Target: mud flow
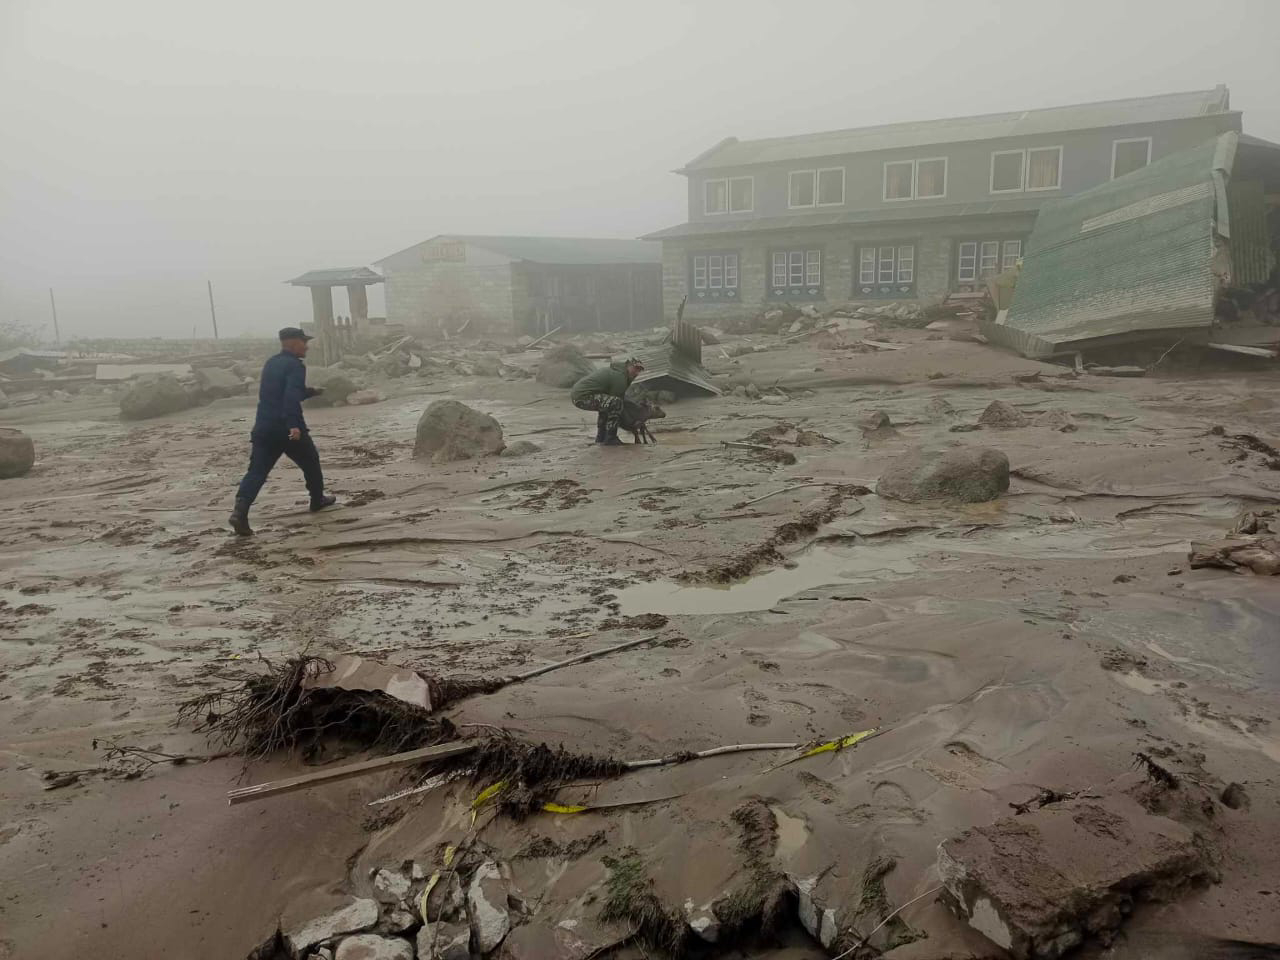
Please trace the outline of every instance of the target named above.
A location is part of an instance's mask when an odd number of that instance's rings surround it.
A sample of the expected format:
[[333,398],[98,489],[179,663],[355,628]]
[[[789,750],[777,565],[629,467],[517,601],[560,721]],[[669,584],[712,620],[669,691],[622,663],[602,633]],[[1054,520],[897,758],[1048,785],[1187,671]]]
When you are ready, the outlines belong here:
[[[1280,377],[1269,368],[1160,367],[1146,377],[1105,377],[1021,359],[963,336],[870,322],[810,338],[745,330],[704,355],[723,396],[662,398],[649,444],[595,445],[595,417],[534,376],[544,352],[469,341],[421,346],[430,363],[353,377],[372,397],[306,413],[337,506],[313,514],[297,468],[281,460],[250,514],[255,536],[233,537],[226,519],[247,460],[252,401],[242,394],[156,418],[122,422],[111,394],[80,395],[0,410],[0,423],[33,439],[36,466],[0,486],[0,957],[569,957],[935,958],[1271,956],[1280,940],[1280,579],[1264,574],[1280,497]],[[430,748],[444,753],[228,805],[229,792]],[[354,691],[313,679],[336,660],[395,668],[401,696],[382,681]],[[441,399],[463,405],[455,432],[424,437],[419,418]],[[575,342],[588,353],[628,354],[662,331]]]

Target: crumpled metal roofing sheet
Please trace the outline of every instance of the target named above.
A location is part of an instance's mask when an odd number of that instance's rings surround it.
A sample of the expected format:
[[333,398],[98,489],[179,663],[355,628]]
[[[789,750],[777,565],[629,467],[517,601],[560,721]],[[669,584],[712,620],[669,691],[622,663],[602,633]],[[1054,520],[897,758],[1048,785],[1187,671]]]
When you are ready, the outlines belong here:
[[1225,189],[1238,134],[1227,133],[1074,197],[1044,205],[1028,242],[1011,307],[1004,323],[983,325],[988,336],[1029,356],[1045,356],[1071,349],[1073,344],[1102,337],[1212,326],[1216,279],[1211,269],[1217,237],[1230,234]]

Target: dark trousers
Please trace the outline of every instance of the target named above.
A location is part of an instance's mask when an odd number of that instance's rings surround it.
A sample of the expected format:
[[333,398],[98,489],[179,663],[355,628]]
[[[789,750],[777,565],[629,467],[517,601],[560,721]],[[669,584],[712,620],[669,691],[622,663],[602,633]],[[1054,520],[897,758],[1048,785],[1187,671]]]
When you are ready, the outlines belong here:
[[318,452],[308,432],[304,430],[298,440],[289,440],[287,430],[274,430],[254,431],[251,435],[252,448],[249,468],[238,488],[237,497],[251,503],[256,499],[270,472],[282,455],[286,456],[302,470],[307,488],[313,501],[319,499],[324,494],[324,482]]

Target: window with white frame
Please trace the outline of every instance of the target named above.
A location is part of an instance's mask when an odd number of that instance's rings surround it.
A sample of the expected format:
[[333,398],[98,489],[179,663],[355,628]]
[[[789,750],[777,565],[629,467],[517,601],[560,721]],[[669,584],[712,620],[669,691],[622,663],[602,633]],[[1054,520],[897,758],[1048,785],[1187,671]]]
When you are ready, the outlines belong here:
[[821,169],[817,171],[817,206],[839,205],[844,203],[845,187],[845,169],[842,167]]
[[771,254],[771,268],[769,296],[775,299],[813,299],[822,297],[822,251],[817,249],[774,250]]
[[857,268],[854,296],[864,298],[896,298],[915,296],[915,243],[895,242],[885,242],[874,245],[864,245],[856,248]]
[[1051,146],[1005,151],[996,151],[991,154],[990,193],[1055,190],[1061,187],[1063,147]]
[[1023,241],[1019,238],[998,238],[963,240],[956,245],[956,283],[960,285],[974,284],[1014,267],[1022,255]]
[[815,205],[816,199],[816,170],[811,170],[790,171],[788,189],[788,206],[792,208],[811,207]]
[[1152,137],[1114,140],[1112,147],[1112,166],[1111,175],[1112,179],[1128,174],[1144,167],[1151,162]]
[[739,257],[737,252],[709,251],[693,254],[690,258],[690,284],[691,300],[695,302],[736,301],[739,297]]
[[737,177],[733,178],[720,178],[704,181],[704,214],[710,215],[732,213],[751,212],[753,208],[754,181],[752,177]]
[[918,160],[894,161],[884,163],[883,186],[883,200],[888,201],[937,198],[946,197],[947,158],[923,158]]

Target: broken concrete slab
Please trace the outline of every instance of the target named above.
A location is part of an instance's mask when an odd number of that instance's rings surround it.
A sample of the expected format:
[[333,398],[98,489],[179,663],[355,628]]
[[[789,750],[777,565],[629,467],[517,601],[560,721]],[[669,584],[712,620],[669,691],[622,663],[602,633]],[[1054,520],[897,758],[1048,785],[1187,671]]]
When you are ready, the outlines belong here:
[[482,956],[491,952],[504,940],[511,928],[508,904],[508,885],[497,863],[492,860],[486,860],[477,868],[467,894],[467,907],[476,949]]
[[345,906],[330,914],[310,921],[293,931],[285,932],[284,937],[291,956],[300,957],[317,944],[343,934],[359,932],[372,928],[379,920],[379,903],[371,898],[355,898]]
[[339,943],[334,960],[414,960],[414,946],[407,940],[396,937],[385,937],[375,934],[361,934],[345,938]]
[[419,930],[416,937],[416,947],[418,960],[470,960],[471,955],[470,942],[472,929],[465,923],[453,923],[443,922],[428,924]]
[[245,385],[241,378],[234,373],[229,368],[215,367],[201,367],[195,369],[194,374],[202,396],[206,400],[220,399],[235,396],[245,392]]
[[417,459],[429,459],[437,463],[467,459],[500,453],[505,447],[501,425],[493,417],[475,410],[455,400],[437,400],[429,405],[418,422],[413,457]]
[[0,428],[0,479],[14,478],[25,475],[33,466],[35,458],[35,450],[33,440],[20,430],[8,428]]
[[878,496],[911,502],[933,499],[951,499],[966,502],[983,502],[995,499],[1009,488],[1009,463],[1006,455],[995,449],[983,447],[959,447],[936,453],[920,448],[910,451],[891,463],[879,480],[876,489]]
[[1190,829],[1171,820],[1151,814],[1129,797],[1113,797],[1094,802],[1071,802],[1046,807],[970,830],[939,845],[938,864],[946,901],[968,924],[1020,960],[1053,960],[1094,936],[1107,943],[1138,900],[1170,900],[1210,873]]

